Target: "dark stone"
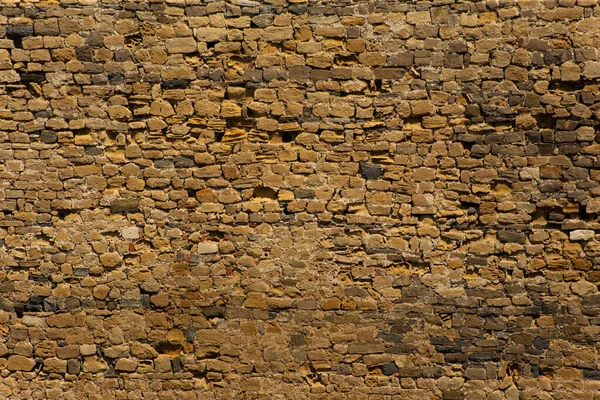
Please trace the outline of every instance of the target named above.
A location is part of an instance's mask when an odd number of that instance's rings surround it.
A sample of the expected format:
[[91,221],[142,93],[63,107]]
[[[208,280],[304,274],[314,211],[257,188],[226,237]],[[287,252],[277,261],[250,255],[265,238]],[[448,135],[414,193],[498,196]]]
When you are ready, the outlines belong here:
[[540,155],[545,156],[549,156],[553,155],[554,145],[550,143],[546,143],[538,145],[538,147]]
[[139,211],[139,204],[140,200],[133,198],[126,198],[124,199],[118,199],[114,201],[111,205],[110,209],[111,213],[130,213]]
[[218,317],[222,318],[225,314],[226,309],[224,308],[226,307],[218,307],[214,306],[212,307],[206,307],[202,308],[202,312],[205,317],[209,318]]
[[332,78],[337,79],[352,79],[352,74],[353,72],[351,68],[335,68],[335,67],[331,69],[331,74]]
[[459,391],[448,390],[443,392],[443,396],[442,399],[445,400],[462,400],[464,397],[464,395]]
[[480,367],[470,367],[472,368],[467,368],[464,372],[465,379],[466,378],[470,380],[481,380],[485,379],[485,369]]
[[27,83],[31,82],[40,83],[45,81],[46,77],[45,73],[43,72],[22,72],[20,73],[21,81]]
[[31,296],[28,300],[28,304],[35,305],[42,305],[44,300],[44,297],[38,296]]
[[376,338],[383,339],[384,341],[396,343],[401,343],[403,339],[402,336],[392,334],[384,333],[379,333]]
[[54,114],[52,109],[47,109],[45,110],[39,111],[34,114],[36,119],[44,119],[51,118],[55,115]]
[[[263,70],[263,77],[265,81],[278,80],[287,80],[287,72],[285,69],[277,68],[269,68]],[[329,74],[329,71],[326,72]]]
[[195,166],[195,162],[194,162],[193,158],[185,157],[177,157],[173,160],[175,168],[190,168]]
[[520,95],[515,94],[510,96],[508,101],[510,106],[514,106],[521,105],[524,101],[524,96],[519,94]]
[[295,197],[300,199],[301,198],[314,198],[314,190],[310,189],[306,189],[300,188],[301,189],[297,189],[293,192],[295,193]]
[[293,4],[288,7],[288,11],[294,14],[299,15],[305,14],[308,8],[308,6],[300,4]]
[[399,371],[395,363],[393,362],[389,362],[384,364],[383,363],[382,370],[383,374],[387,376],[389,376],[394,374]]
[[468,51],[468,47],[466,42],[459,40],[453,40],[448,43],[448,52],[453,53],[467,53]]
[[87,46],[80,46],[76,48],[76,56],[79,61],[90,62],[94,61],[93,60],[93,51],[91,47]]
[[477,315],[480,316],[484,317],[497,316],[500,314],[501,309],[497,307],[484,307],[486,306],[479,308],[477,311]]
[[0,282],[0,293],[9,293],[14,291],[14,282],[12,281],[6,281],[4,282]]
[[408,377],[417,378],[421,376],[421,372],[420,368],[412,367],[404,367],[406,368],[402,368],[398,369],[398,373],[400,377]]
[[505,138],[505,135],[501,134],[486,134],[484,138],[484,143],[486,144],[499,143],[503,143]]
[[529,38],[525,44],[525,48],[528,50],[539,51],[545,52],[543,51],[549,51],[550,49],[548,42],[548,41],[535,38]]
[[81,306],[81,302],[80,299],[72,297],[65,299],[65,309],[69,311],[71,311],[80,307]]
[[341,364],[337,364],[332,367],[332,372],[336,374],[345,375],[352,375],[352,367],[350,364],[346,364],[340,363]]
[[412,52],[400,52],[402,53],[397,53],[391,56],[390,59],[390,65],[393,66],[412,66],[413,62],[414,56]]
[[75,276],[88,276],[89,274],[89,269],[85,268],[74,268],[73,272]]
[[587,180],[589,176],[589,171],[587,168],[575,167],[569,167],[563,174],[563,176],[566,181]]
[[79,374],[81,368],[80,361],[75,359],[69,359],[67,362],[67,372],[70,374]]
[[447,68],[455,68],[462,69],[464,65],[464,58],[462,54],[446,54],[444,58],[444,66]]
[[351,286],[344,289],[344,292],[346,296],[357,297],[368,297],[369,295],[368,291],[364,289],[355,286]]
[[383,168],[380,166],[369,164],[361,163],[360,166],[360,172],[363,178],[370,180],[375,180],[380,178],[383,174]]
[[202,16],[206,15],[206,7],[202,6],[190,6],[192,7],[187,7],[185,8],[185,12],[187,16]]
[[391,326],[390,333],[395,334],[402,334],[407,333],[412,331],[412,329],[409,325],[403,324],[395,324]]
[[103,46],[103,36],[100,32],[96,31],[91,31],[86,39],[85,44],[88,46]]
[[539,189],[541,193],[559,192],[562,186],[562,182],[561,182],[557,180],[546,180],[548,181],[544,181],[539,184]]
[[185,337],[188,342],[193,343],[195,338],[196,332],[195,328],[190,327],[186,332]]
[[435,346],[446,345],[447,345],[451,344],[451,340],[445,337],[431,337],[430,339],[430,343]]
[[174,164],[173,160],[169,159],[159,159],[154,162],[154,166],[155,168],[164,169],[174,168]]
[[47,281],[47,277],[43,275],[39,274],[31,273],[29,275],[29,280],[36,282],[45,282]]
[[503,230],[498,232],[498,237],[501,243],[514,243],[525,244],[526,238],[524,233],[510,230]]
[[585,370],[584,369],[583,374],[584,379],[596,380],[600,380],[600,371],[596,370]]
[[[251,82],[261,82],[263,81],[263,77],[262,70],[256,69],[251,68],[244,71],[243,76],[244,81]],[[214,77],[212,72],[209,76],[211,80],[220,80],[222,76],[222,71],[221,69],[221,74],[218,78]]]
[[557,142],[563,143],[568,142],[576,142],[577,140],[577,132],[573,131],[556,131],[554,135],[556,143]]
[[346,29],[346,34],[347,38],[359,38],[361,34],[361,30],[359,26],[348,26]]
[[42,312],[43,310],[43,297],[37,296],[31,296],[26,304],[24,304],[24,311],[27,312]]
[[390,354],[411,354],[415,352],[416,350],[414,346],[409,344],[398,344],[393,346],[386,349],[386,352]]
[[591,295],[587,296],[583,296],[581,304],[585,307],[600,307],[600,295]]
[[114,366],[112,365],[108,365],[108,368],[103,372],[104,377],[110,378],[114,378],[118,377],[118,375],[114,369]]
[[104,154],[104,150],[100,147],[94,146],[89,146],[91,147],[87,147],[85,150],[86,155],[95,156],[100,156]]
[[290,344],[293,346],[305,346],[306,344],[305,336],[302,334],[293,334],[292,336],[291,334],[291,339]]
[[109,73],[108,76],[108,80],[110,84],[115,85],[121,84],[125,82],[125,78],[123,74],[121,73]]
[[527,140],[535,144],[539,144],[541,141],[541,136],[539,132],[535,131],[528,131],[526,134]]
[[133,60],[132,59],[129,50],[125,49],[117,49],[114,51],[114,55],[115,61],[120,62],[124,62]]
[[43,302],[44,310],[44,311],[49,312],[56,312],[58,309],[58,307],[55,299],[49,298],[45,298]]
[[161,83],[161,88],[166,90],[171,89],[185,89],[189,87],[190,83],[190,81],[185,79],[168,79],[170,80],[166,80]]
[[490,153],[491,149],[489,145],[485,145],[477,144],[472,146],[471,153],[472,157],[477,158],[482,158],[486,156]]
[[123,308],[139,308],[143,305],[141,305],[141,301],[137,300],[129,299],[120,299],[119,302],[120,307]]
[[34,31],[33,25],[8,25],[6,33],[7,37],[11,39],[27,37],[33,35]]
[[[290,80],[293,81],[305,81],[309,79],[312,69],[311,67],[307,66],[294,66],[290,67],[288,71]],[[246,78],[246,73],[244,73],[244,80],[251,80]],[[262,80],[262,75],[261,78],[259,81]]]
[[[222,68],[218,68],[210,72],[209,77],[212,81],[219,81],[222,79],[224,72]],[[258,70],[261,74],[262,76],[262,71]]]
[[445,354],[459,353],[462,351],[462,347],[458,346],[436,346],[436,350],[438,353]]
[[476,353],[468,355],[468,359],[472,361],[479,362],[496,361],[500,361],[501,357],[499,353]]
[[544,53],[544,61],[546,65],[552,65],[561,64],[563,56],[562,53],[553,51],[549,51]]
[[[44,11],[42,11],[42,8],[32,7],[28,7],[26,8],[16,8],[15,7],[14,12],[18,13],[20,9],[21,10],[22,10],[24,16],[31,19],[36,19],[44,16]],[[8,16],[10,15],[10,11],[5,8],[3,12],[4,15]]]
[[467,355],[463,353],[446,353],[444,357],[446,362],[449,363],[463,363],[467,361]]
[[385,79],[397,79],[401,78],[405,75],[406,71],[404,69],[398,68],[375,68],[373,71],[375,78],[376,79],[380,80]]
[[252,18],[252,22],[256,27],[261,28],[265,28],[272,25],[274,19],[274,15],[268,12],[270,11],[266,10],[263,12]]
[[523,314],[526,316],[532,316],[537,318],[538,317],[542,315],[542,307],[540,306],[530,306],[532,307],[528,307],[524,308]]
[[580,147],[579,144],[578,144],[572,143],[574,144],[562,144],[558,146],[559,152],[559,154],[564,155],[572,155],[576,154],[580,151]]
[[543,355],[546,352],[543,350],[537,349],[529,347],[525,349],[525,353],[527,354],[539,356]]
[[100,75],[96,76],[96,74],[102,74],[104,71],[104,67],[102,63],[98,63],[90,61],[84,61],[81,68],[81,72],[84,73],[95,74],[91,77],[93,82],[96,81],[104,84],[108,81],[106,76],[102,75],[101,77]]
[[424,367],[423,370],[423,377],[428,378],[438,378],[442,376],[443,372],[443,371],[441,367]]
[[172,368],[174,372],[182,372],[183,370],[181,362],[179,357],[178,357],[171,359]]
[[150,72],[143,75],[143,80],[149,83],[157,83],[161,81],[160,74],[151,72]]

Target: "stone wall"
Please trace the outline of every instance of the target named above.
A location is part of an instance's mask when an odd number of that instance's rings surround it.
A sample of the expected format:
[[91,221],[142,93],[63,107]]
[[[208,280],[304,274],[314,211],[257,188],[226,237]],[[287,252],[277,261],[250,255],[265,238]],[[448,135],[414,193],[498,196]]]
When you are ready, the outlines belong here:
[[346,0],[169,0],[165,1],[81,0],[0,1],[0,399],[52,399],[600,399],[600,223],[600,52],[600,6],[597,0],[384,1]]

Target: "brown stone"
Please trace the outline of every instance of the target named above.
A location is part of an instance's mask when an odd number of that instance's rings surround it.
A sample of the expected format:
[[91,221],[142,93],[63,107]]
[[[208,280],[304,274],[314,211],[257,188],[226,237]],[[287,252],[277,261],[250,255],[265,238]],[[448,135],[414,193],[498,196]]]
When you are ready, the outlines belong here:
[[34,360],[20,355],[13,355],[8,358],[8,363],[6,367],[11,371],[32,371],[36,364]]

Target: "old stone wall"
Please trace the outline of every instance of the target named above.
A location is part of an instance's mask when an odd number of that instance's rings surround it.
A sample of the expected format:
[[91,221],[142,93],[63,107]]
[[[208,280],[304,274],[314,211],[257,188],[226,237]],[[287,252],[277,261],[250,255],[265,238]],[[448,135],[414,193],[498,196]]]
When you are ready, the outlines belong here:
[[348,0],[165,0],[139,1],[110,0],[0,1],[0,398],[5,399],[583,399],[600,400],[600,223],[600,6],[597,0],[382,1]]

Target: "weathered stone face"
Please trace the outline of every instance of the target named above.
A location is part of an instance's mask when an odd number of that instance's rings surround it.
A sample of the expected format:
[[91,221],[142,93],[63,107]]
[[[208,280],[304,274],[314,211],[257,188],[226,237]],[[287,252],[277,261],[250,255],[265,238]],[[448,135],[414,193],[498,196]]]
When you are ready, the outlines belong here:
[[0,399],[138,398],[151,399],[342,399],[597,399],[600,391],[600,292],[600,143],[600,6],[596,0],[501,1],[197,0],[110,1],[84,0],[28,1],[0,0]]

